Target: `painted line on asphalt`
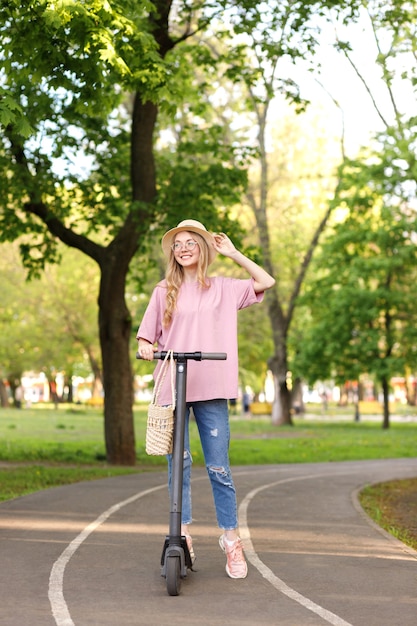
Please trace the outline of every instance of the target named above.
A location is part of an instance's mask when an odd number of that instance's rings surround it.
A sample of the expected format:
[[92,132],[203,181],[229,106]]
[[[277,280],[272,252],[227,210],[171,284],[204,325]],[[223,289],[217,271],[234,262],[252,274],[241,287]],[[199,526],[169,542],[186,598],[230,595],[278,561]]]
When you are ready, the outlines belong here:
[[51,571],[49,582],[48,596],[55,621],[58,626],[75,626],[70,614],[64,597],[63,588],[63,580],[66,566],[77,550],[88,537],[92,533],[114,513],[118,511],[125,506],[130,504],[145,496],[162,489],[166,489],[166,482],[165,484],[140,492],[114,505],[105,511],[94,521],[84,528],[84,529],[66,548],[54,564]]
[[[63,588],[64,573],[67,565],[72,557],[85,540],[114,513],[145,496],[162,489],[166,489],[166,483],[138,493],[114,505],[105,511],[95,520],[84,528],[67,547],[61,554],[52,567],[49,582],[48,596],[56,626],[75,626],[70,614],[64,595]],[[240,527],[240,533],[245,542],[245,552],[249,560],[268,581],[280,591],[321,616],[334,626],[352,626],[326,610],[320,607],[290,588],[262,563],[253,548],[247,523],[247,509],[252,499],[261,491],[276,485],[292,481],[316,478],[320,476],[326,476],[326,473],[313,476],[309,475],[284,479],[256,488],[247,495],[239,507]],[[246,471],[241,471],[237,474],[246,474]],[[204,476],[193,480],[202,480]],[[333,620],[329,619],[323,615],[330,616]],[[339,621],[334,621],[335,617]]]
[[269,583],[279,591],[302,606],[318,615],[333,626],[353,626],[333,613],[315,603],[287,585],[284,581],[275,575],[272,570],[264,564],[257,554],[252,543],[248,524],[247,515],[248,509],[255,496],[262,491],[281,484],[302,480],[311,479],[315,479],[322,476],[327,476],[327,474],[317,474],[312,476],[308,475],[284,479],[256,488],[247,494],[239,507],[239,517],[240,535],[244,542],[245,552],[247,558],[250,562]]

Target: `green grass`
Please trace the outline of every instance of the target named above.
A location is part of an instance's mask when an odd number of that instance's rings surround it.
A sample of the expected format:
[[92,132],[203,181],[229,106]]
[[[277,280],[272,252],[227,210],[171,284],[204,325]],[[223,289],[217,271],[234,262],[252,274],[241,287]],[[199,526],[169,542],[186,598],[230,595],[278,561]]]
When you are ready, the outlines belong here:
[[[407,422],[393,422],[390,429],[382,430],[380,421],[368,421],[364,418],[358,423],[340,416],[322,419],[318,416],[314,419],[295,419],[295,426],[274,427],[269,418],[231,419],[232,440],[230,450],[232,465],[320,462],[388,458],[411,457],[416,456],[417,444],[417,423]],[[58,410],[44,406],[28,409],[0,409],[0,461],[71,464],[105,466],[105,454],[102,411],[94,408],[61,406]],[[135,408],[135,423],[137,462],[139,466],[151,467],[165,465],[165,460],[158,457],[150,457],[145,453],[146,407]],[[196,425],[193,421],[190,426],[190,435],[195,465],[203,465],[203,459]]]
[[388,532],[404,543],[417,550],[417,477],[415,478],[389,481],[365,487],[359,495],[359,500],[366,513],[378,524]]
[[[0,409],[0,467],[0,502],[51,487],[123,474],[166,468],[166,459],[159,457],[150,457],[145,453],[146,407],[135,407],[135,424],[137,463],[135,468],[110,466],[106,463],[102,409],[62,404],[57,411],[52,405],[39,405],[29,409]],[[416,415],[417,410],[402,406],[397,406],[394,413],[402,419],[393,421],[389,430],[382,430],[382,417],[378,418],[362,415],[360,422],[355,422],[353,410],[333,406],[323,415],[320,405],[308,405],[308,418],[295,418],[293,427],[274,427],[268,417],[241,419],[237,416],[231,416],[231,435],[230,457],[232,466],[264,464],[327,462],[375,459],[417,457],[417,424],[406,419],[411,415]],[[379,486],[370,486],[361,495],[362,503],[370,516],[393,534],[413,547],[417,545],[414,508],[410,518],[399,519],[389,489],[382,494]],[[190,436],[194,462],[201,467],[204,463],[196,425],[190,422]],[[416,506],[415,496],[407,495],[406,507]]]
[[262,439],[234,439],[231,443],[231,459],[234,464],[298,463],[327,462],[374,459],[412,457],[417,455],[417,424],[395,424],[388,430],[383,430],[379,424],[369,422],[357,424],[353,423],[333,423],[315,422],[307,425],[299,422],[293,429],[279,429],[276,437],[266,437]]
[[[104,477],[116,474],[166,468],[164,457],[150,457],[145,453],[146,406],[135,408],[135,423],[137,462],[136,468],[116,468],[108,466],[105,459],[104,434],[102,410],[80,406],[61,405],[57,411],[53,406],[39,405],[29,409],[0,409],[0,462],[7,462],[10,466],[0,471],[0,499],[6,499],[55,485]],[[415,457],[417,449],[417,423],[406,422],[393,422],[389,431],[381,428],[382,420],[372,421],[363,418],[357,424],[350,415],[332,415],[330,409],[325,416],[320,417],[320,408],[312,407],[318,414],[312,419],[297,418],[293,427],[274,427],[269,418],[240,419],[236,416],[231,418],[231,439],[230,454],[232,465],[326,462],[389,458]],[[195,465],[204,465],[196,424],[191,421],[190,428],[191,445]]]
[[25,495],[48,488],[61,485],[66,485],[83,481],[100,479],[123,474],[138,472],[138,469],[128,468],[97,468],[75,467],[51,467],[39,465],[26,465],[22,467],[11,467],[1,468],[0,473],[0,501],[4,501]]

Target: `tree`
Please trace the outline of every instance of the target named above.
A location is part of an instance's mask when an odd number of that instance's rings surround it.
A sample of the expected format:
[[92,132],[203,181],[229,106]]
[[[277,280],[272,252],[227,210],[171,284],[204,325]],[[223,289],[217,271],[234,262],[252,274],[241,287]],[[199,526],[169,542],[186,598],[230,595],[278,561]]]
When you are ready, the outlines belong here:
[[[82,251],[100,267],[99,310],[99,329],[105,393],[105,434],[108,461],[127,465],[135,462],[132,404],[132,372],[129,348],[131,316],[125,300],[126,279],[133,256],[141,264],[149,251],[147,233],[155,234],[179,220],[174,210],[187,208],[204,207],[193,216],[202,218],[209,228],[219,223],[216,208],[220,193],[216,188],[223,172],[236,181],[230,161],[225,163],[224,142],[213,143],[213,133],[205,132],[211,141],[199,143],[206,148],[193,158],[193,169],[178,161],[179,170],[188,176],[182,185],[162,168],[157,170],[155,143],[165,114],[175,120],[184,84],[190,93],[191,67],[185,84],[186,62],[191,46],[186,45],[194,36],[193,61],[207,73],[206,84],[214,82],[227,63],[229,79],[237,81],[241,72],[254,90],[257,103],[256,85],[260,69],[250,70],[248,45],[234,45],[219,59],[208,53],[210,45],[202,46],[200,34],[206,29],[224,41],[231,29],[243,39],[246,33],[259,33],[258,47],[272,63],[283,56],[290,59],[315,48],[316,25],[307,22],[312,15],[321,16],[330,6],[354,12],[357,2],[302,2],[274,3],[270,34],[260,28],[265,19],[264,5],[253,2],[181,2],[175,5],[170,1],[69,3],[56,5],[48,0],[33,0],[25,5],[11,1],[0,6],[2,61],[0,82],[3,93],[0,122],[5,128],[0,154],[2,195],[1,238],[8,241],[23,233],[29,238],[22,246],[23,260],[33,274],[41,270],[45,263],[57,260],[57,240]],[[184,196],[184,184],[197,180],[199,170],[204,187],[192,185],[192,197]],[[277,39],[273,31],[282,19],[287,39]],[[221,217],[226,218],[230,191],[220,187],[227,197],[221,204]],[[194,89],[193,105],[197,127],[200,102]],[[207,145],[219,146],[206,165]],[[292,82],[282,81],[283,92],[293,93]],[[174,209],[168,209],[165,200],[173,201]],[[268,234],[260,227],[261,242]],[[262,226],[265,216],[260,212],[258,223]],[[240,151],[235,146],[234,159]],[[81,176],[80,164],[86,167]],[[263,262],[269,268],[267,255]]]
[[[0,9],[2,60],[1,84],[3,96],[0,121],[5,130],[0,154],[2,187],[1,240],[12,240],[23,233],[30,235],[21,247],[24,262],[32,274],[39,272],[46,263],[57,260],[57,240],[78,249],[95,261],[100,268],[99,311],[99,329],[105,393],[105,435],[108,460],[112,463],[133,464],[135,459],[132,405],[132,372],[130,356],[131,318],[125,300],[126,278],[131,260],[136,253],[147,251],[146,237],[151,227],[173,225],[174,219],[159,202],[154,150],[159,110],[166,109],[175,114],[175,103],[180,98],[181,84],[176,84],[175,59],[171,54],[175,47],[212,21],[214,16],[229,6],[222,3],[183,3],[173,8],[172,1],[95,3],[54,4],[46,0],[35,0],[23,5],[13,2],[4,3]],[[85,176],[80,176],[79,160],[86,165]],[[244,2],[244,12],[251,8]],[[205,216],[211,207],[206,205]]]
[[1,376],[9,381],[12,391],[21,379],[23,371],[43,371],[50,382],[54,382],[57,372],[64,373],[70,399],[72,374],[86,376],[92,372],[100,379],[101,371],[97,330],[97,305],[96,300],[98,273],[95,264],[75,251],[62,246],[62,264],[48,266],[39,279],[27,281],[24,270],[19,264],[19,251],[16,243],[3,245],[0,266],[2,289],[2,298],[0,306],[0,361],[2,365]]
[[[305,374],[311,380],[328,375],[333,366],[338,378],[356,378],[365,367],[374,372],[381,384],[384,396],[384,429],[389,427],[389,406],[388,401],[389,379],[394,374],[403,374],[406,366],[414,368],[415,322],[413,285],[415,281],[415,205],[417,178],[415,155],[416,119],[413,111],[410,117],[403,95],[404,91],[415,94],[416,76],[416,47],[415,8],[408,3],[394,2],[388,5],[376,2],[365,5],[372,29],[383,86],[388,97],[384,103],[367,82],[352,54],[352,48],[347,39],[338,38],[337,44],[362,82],[385,129],[375,136],[372,148],[365,151],[354,161],[347,161],[340,171],[341,185],[333,205],[348,212],[324,246],[322,256],[328,268],[309,294],[315,293],[314,316],[319,316],[303,339],[305,344],[300,350]],[[318,285],[323,286],[323,293],[318,292]]]
[[[142,100],[138,92],[134,103],[131,184],[125,166],[124,156],[128,147],[126,132],[117,130],[115,112],[123,97],[120,87],[142,83],[142,94],[149,93],[164,73],[161,61],[169,42],[161,49],[162,57],[156,52],[157,41],[140,26],[140,18],[147,7],[146,3],[139,4],[137,13],[131,13],[132,6],[101,4],[62,4],[57,7],[48,2],[33,2],[24,5],[8,3],[1,8],[3,62],[2,83],[24,112],[33,133],[25,140],[18,125],[12,119],[6,122],[2,153],[3,204],[1,217],[2,240],[13,239],[22,232],[34,234],[21,247],[24,262],[33,275],[48,262],[56,260],[58,240],[85,253],[100,266],[99,323],[104,382],[106,389],[105,428],[108,460],[113,463],[131,464],[135,461],[132,410],[132,380],[129,354],[130,316],[124,300],[125,279],[129,263],[149,225],[145,202],[151,207],[155,194],[154,165],[148,153],[152,154],[152,134],[157,105]],[[79,171],[70,161],[82,158],[91,158],[94,153],[96,157],[91,173],[85,173],[88,180],[78,181]],[[104,181],[109,172],[111,154],[113,174],[109,182]],[[113,117],[115,129],[109,126]]]
[[[210,21],[213,14],[201,17],[201,5],[184,3],[173,14],[170,1],[61,4],[36,0],[26,4],[4,3],[0,9],[1,25],[0,32],[3,62],[0,82],[7,97],[0,112],[4,133],[0,154],[2,204],[0,217],[1,241],[12,240],[24,232],[26,239],[21,246],[23,260],[32,276],[40,272],[46,263],[58,260],[57,240],[78,249],[96,262],[100,268],[99,307],[99,329],[105,393],[105,436],[108,462],[133,465],[135,458],[132,405],[133,399],[131,358],[129,349],[131,336],[131,316],[125,301],[126,279],[133,255],[141,253],[143,261],[148,250],[148,235],[179,221],[175,211],[167,212],[162,199],[173,199],[174,185],[168,186],[174,179],[162,170],[158,185],[167,192],[158,194],[154,151],[159,110],[175,112],[175,102],[181,99],[181,83],[175,84],[175,60],[170,54],[176,46]],[[206,222],[209,227],[215,224],[215,202],[220,197],[216,187],[222,171],[231,172],[221,150],[218,160],[212,157],[209,166],[194,160],[193,181],[197,180],[196,171],[214,172],[186,203],[190,212],[203,198],[204,208],[194,216],[210,217]],[[181,212],[184,208],[184,191],[177,184],[177,192],[181,192]],[[236,197],[236,176],[233,192],[226,190],[226,195]]]
[[[303,56],[314,61],[317,44],[308,17],[297,30],[286,27],[293,18],[294,4],[279,3],[280,7],[275,7],[269,18],[264,18],[265,32],[257,26],[250,35],[257,73],[244,72],[243,77],[255,117],[258,131],[259,171],[256,191],[254,192],[253,177],[247,200],[253,211],[258,229],[266,267],[274,274],[274,265],[271,244],[271,227],[273,211],[273,201],[271,197],[271,162],[268,143],[270,135],[267,124],[268,112],[277,89],[301,109],[305,106],[297,85],[291,80],[283,80],[282,74],[278,74],[278,68],[286,54],[290,53],[293,60],[297,61]],[[408,59],[409,72],[401,77],[411,93],[416,82],[415,9],[407,2],[381,3],[377,2],[338,4],[334,7],[329,3],[322,3],[316,10],[315,15],[325,16],[337,24],[336,34],[340,29],[344,34],[344,38],[336,37],[335,46],[346,57],[368,93],[378,115],[388,130],[389,123],[382,112],[385,103],[378,98],[360,70],[352,55],[352,44],[349,35],[357,19],[367,17],[370,32],[373,36],[376,59],[391,109],[390,119],[395,120],[396,126],[389,131],[398,139],[398,151],[412,169],[414,161],[412,135],[404,122],[396,93],[398,89],[399,73],[395,68],[400,56]],[[314,228],[303,246],[298,268],[294,268],[292,284],[288,292],[288,282],[285,286],[278,279],[276,289],[268,293],[268,305],[274,344],[274,354],[269,363],[275,382],[275,399],[273,411],[273,422],[291,424],[292,393],[287,383],[291,360],[288,353],[291,328],[294,324],[295,310],[314,253],[340,198],[341,189],[344,185],[341,167],[339,176],[334,178],[333,200],[328,203],[327,207],[316,212]],[[346,160],[343,133],[341,139],[341,160]],[[269,46],[258,45],[261,37],[268,40]],[[401,144],[405,148],[406,156],[401,149]],[[318,79],[319,75],[315,67],[314,72]]]
[[347,380],[358,380],[362,373],[374,374],[383,391],[383,428],[389,428],[389,382],[394,375],[403,375],[407,368],[416,369],[417,314],[415,310],[417,250],[415,244],[416,213],[408,204],[407,197],[384,195],[390,162],[374,158],[367,163],[351,162],[345,166],[343,196],[347,215],[335,225],[333,234],[327,238],[315,265],[316,278],[312,278],[304,297],[309,306],[313,321],[304,335],[296,360],[296,367],[310,383],[328,377],[342,384]]
[[[346,58],[365,88],[378,116],[388,131],[390,120],[395,120],[395,127],[390,127],[390,133],[396,135],[399,142],[397,148],[402,145],[408,153],[407,162],[410,166],[410,134],[404,124],[404,117],[400,114],[399,98],[394,94],[398,93],[399,73],[396,69],[400,55],[408,59],[409,72],[403,74],[403,85],[410,89],[415,82],[415,44],[415,15],[409,3],[394,2],[388,5],[378,2],[362,3],[359,14],[362,24],[367,21],[369,26],[368,32],[372,33],[377,65],[381,70],[382,85],[385,89],[386,99],[376,95],[372,85],[368,83],[360,67],[360,61],[356,61],[352,44],[352,19],[345,20],[347,13],[342,11],[339,18],[336,13],[336,33],[342,30],[344,37],[336,36],[335,46]],[[276,341],[276,365],[278,393],[288,399],[281,408],[284,415],[284,421],[290,421],[285,416],[289,410],[290,395],[286,383],[285,371],[291,366],[287,356],[288,345],[292,345],[296,356],[298,349],[294,335],[300,336],[294,316],[298,296],[301,292],[314,251],[325,232],[331,215],[337,208],[341,198],[341,190],[346,188],[346,182],[342,178],[346,171],[342,166],[337,177],[333,199],[329,202],[327,211],[323,211],[320,221],[297,271],[286,311],[282,306],[283,299],[280,295],[274,307],[276,319],[280,321],[274,325],[275,331],[281,329]],[[341,140],[341,154],[343,161],[347,161],[343,134]],[[267,164],[265,158],[261,165],[264,181],[267,181]],[[392,110],[388,119],[382,112],[387,106]],[[349,182],[355,187],[357,181],[350,177]],[[335,104],[339,106],[337,100],[332,97]],[[264,198],[268,197],[265,191]]]
[[[282,183],[282,176],[289,173],[284,162],[281,170],[271,167],[273,156],[271,148],[269,114],[272,104],[287,99],[299,113],[304,111],[307,104],[300,95],[300,89],[287,70],[305,58],[314,59],[314,52],[318,46],[318,37],[323,19],[332,8],[338,14],[346,8],[352,20],[359,3],[329,2],[290,2],[270,2],[262,5],[237,7],[230,17],[231,27],[229,33],[224,33],[222,41],[224,48],[211,45],[212,56],[225,66],[224,75],[239,90],[238,95],[246,104],[252,124],[246,123],[249,128],[247,141],[255,148],[258,159],[253,161],[246,201],[253,214],[252,227],[258,234],[263,263],[268,272],[278,277],[276,287],[266,293],[273,343],[273,354],[267,361],[274,377],[275,393],[272,416],[273,422],[291,424],[292,393],[287,383],[289,370],[288,339],[297,299],[315,249],[331,213],[331,207],[323,207],[313,216],[314,227],[309,229],[308,236],[303,242],[303,252],[297,251],[298,261],[288,281],[283,280],[280,260],[273,252],[273,235],[276,230],[277,217],[285,208],[278,203],[272,192],[273,185]],[[293,144],[283,141],[283,154],[294,150]],[[328,169],[325,174],[321,172],[317,179],[331,177]],[[327,180],[322,186],[323,191],[328,184]],[[232,43],[225,43],[227,37]]]

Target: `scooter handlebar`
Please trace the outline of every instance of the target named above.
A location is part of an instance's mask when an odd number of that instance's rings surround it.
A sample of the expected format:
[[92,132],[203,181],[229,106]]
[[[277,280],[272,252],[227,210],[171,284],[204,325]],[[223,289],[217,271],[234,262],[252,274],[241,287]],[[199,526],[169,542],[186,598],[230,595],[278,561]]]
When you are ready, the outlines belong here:
[[[210,353],[200,352],[173,352],[173,357],[175,361],[180,359],[201,361],[202,360],[227,360],[227,353]],[[153,359],[164,359],[167,353],[165,350],[160,352],[155,352]],[[137,351],[136,358],[138,359],[142,359],[141,355]]]
[[204,360],[227,360],[227,354],[225,353],[202,353],[201,359]]

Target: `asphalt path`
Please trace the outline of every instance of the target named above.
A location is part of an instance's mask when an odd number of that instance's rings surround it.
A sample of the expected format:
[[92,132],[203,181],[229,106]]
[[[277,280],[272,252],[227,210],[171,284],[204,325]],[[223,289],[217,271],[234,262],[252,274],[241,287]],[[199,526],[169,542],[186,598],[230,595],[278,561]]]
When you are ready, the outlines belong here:
[[160,559],[168,518],[168,500],[165,473],[144,473],[55,488],[0,504],[0,625],[5,626],[110,626],[150,625],[163,626],[267,625],[298,626],[417,626],[417,553],[384,532],[366,517],[357,503],[357,491],[367,484],[393,479],[417,476],[417,458],[377,461],[243,467],[233,468],[238,493],[241,530],[249,566],[249,574],[245,580],[231,580],[224,571],[225,559],[218,546],[218,536],[209,482],[204,469],[193,468],[193,536],[196,555],[196,571],[190,572],[182,583],[180,596],[168,596],[165,581],[160,575]]

